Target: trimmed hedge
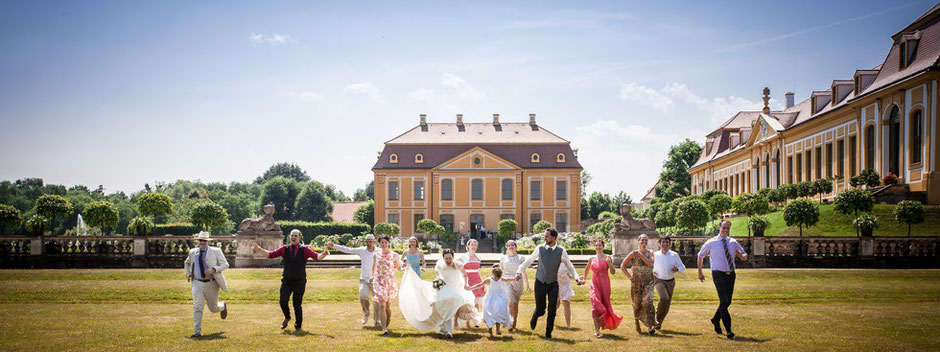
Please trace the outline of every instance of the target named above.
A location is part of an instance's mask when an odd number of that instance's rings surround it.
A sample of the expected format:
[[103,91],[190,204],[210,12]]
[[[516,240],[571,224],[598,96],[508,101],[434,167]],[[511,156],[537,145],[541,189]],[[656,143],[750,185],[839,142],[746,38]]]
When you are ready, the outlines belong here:
[[[592,248],[588,249],[587,248],[583,249],[565,249],[569,255],[595,255],[596,251]],[[523,255],[527,255],[531,254],[532,250],[530,249],[519,249],[517,254]],[[604,249],[604,253],[611,255],[613,251],[610,249]]]
[[290,221],[278,221],[284,235],[288,236],[291,230],[297,229],[302,232],[304,242],[309,243],[316,237],[320,235],[326,235],[349,234],[358,235],[371,232],[371,228],[368,224],[358,223],[332,222],[320,222]]
[[182,235],[191,236],[196,234],[203,229],[198,226],[194,225],[190,223],[182,222],[177,223],[165,224],[156,224],[152,231],[153,235],[159,236],[170,235]]

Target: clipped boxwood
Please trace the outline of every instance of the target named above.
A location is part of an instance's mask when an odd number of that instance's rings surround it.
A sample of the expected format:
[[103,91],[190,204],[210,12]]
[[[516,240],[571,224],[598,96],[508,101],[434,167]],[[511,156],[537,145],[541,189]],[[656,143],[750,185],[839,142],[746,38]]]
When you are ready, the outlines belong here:
[[154,226],[152,233],[157,236],[174,235],[180,235],[191,236],[196,234],[202,230],[200,227],[186,222],[177,222],[179,223],[163,224],[159,224]]
[[357,223],[333,222],[320,222],[290,221],[278,221],[282,231],[285,236],[289,235],[290,231],[294,229],[299,229],[302,233],[304,242],[310,242],[319,235],[323,235],[327,236],[332,235],[350,234],[358,236],[363,233],[367,233],[371,231],[371,227],[367,224]]

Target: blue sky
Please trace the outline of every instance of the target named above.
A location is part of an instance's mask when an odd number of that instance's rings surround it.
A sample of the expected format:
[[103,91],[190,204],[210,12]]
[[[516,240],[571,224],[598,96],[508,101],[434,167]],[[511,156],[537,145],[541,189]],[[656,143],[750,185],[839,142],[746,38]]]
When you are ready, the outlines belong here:
[[690,137],[702,143],[705,133],[740,109],[759,109],[762,87],[771,87],[774,107],[780,107],[785,91],[794,91],[799,102],[814,89],[827,89],[833,79],[850,79],[855,69],[880,65],[891,45],[891,36],[933,6],[933,2],[873,1],[699,2],[321,2],[70,2],[4,1],[0,7],[0,180],[39,176],[52,183],[102,185],[109,191],[135,191],[148,182],[194,179],[205,181],[250,181],[275,162],[286,161],[302,165],[315,179],[334,184],[348,194],[372,179],[371,167],[383,142],[416,125],[421,112],[432,122],[453,121],[460,112],[468,122],[485,122],[498,112],[503,122],[526,121],[529,113],[536,113],[538,122],[580,148],[580,161],[595,178],[588,191],[626,192],[637,199],[655,182],[668,146]]

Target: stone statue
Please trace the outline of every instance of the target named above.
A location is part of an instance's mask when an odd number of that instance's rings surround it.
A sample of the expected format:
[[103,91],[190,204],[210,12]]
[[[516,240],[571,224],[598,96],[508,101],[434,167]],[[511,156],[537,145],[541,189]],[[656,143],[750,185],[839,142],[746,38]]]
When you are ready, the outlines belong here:
[[270,231],[281,231],[281,229],[273,217],[275,210],[275,206],[270,203],[264,206],[263,209],[265,215],[258,218],[248,218],[243,220],[238,227],[238,230]]
[[627,203],[622,203],[620,206],[620,212],[622,219],[619,224],[614,224],[614,231],[619,232],[619,231],[655,230],[655,225],[652,220],[644,218],[642,219],[634,219],[632,215],[632,205]]

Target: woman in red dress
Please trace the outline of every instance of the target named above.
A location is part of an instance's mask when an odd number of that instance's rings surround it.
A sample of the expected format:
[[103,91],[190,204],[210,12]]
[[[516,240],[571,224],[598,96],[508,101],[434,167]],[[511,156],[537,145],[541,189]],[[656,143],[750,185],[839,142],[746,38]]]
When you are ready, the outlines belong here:
[[[458,260],[463,264],[463,268],[467,278],[467,282],[468,286],[473,286],[483,281],[479,271],[481,264],[479,259],[476,255],[476,251],[478,247],[478,242],[474,239],[468,240],[466,247],[468,252],[461,255]],[[485,288],[481,287],[472,291],[475,297],[475,305],[478,311],[482,311],[482,305],[485,294]],[[469,320],[467,325],[469,329]]]
[[589,296],[591,304],[595,333],[595,337],[601,337],[600,329],[604,329],[613,330],[617,328],[622,320],[622,317],[615,314],[612,308],[610,297],[611,295],[611,287],[609,275],[615,275],[616,271],[612,261],[612,258],[604,253],[605,241],[602,239],[597,239],[594,245],[596,256],[591,258],[585,270],[584,279],[588,278],[589,274],[593,273],[589,290]]

